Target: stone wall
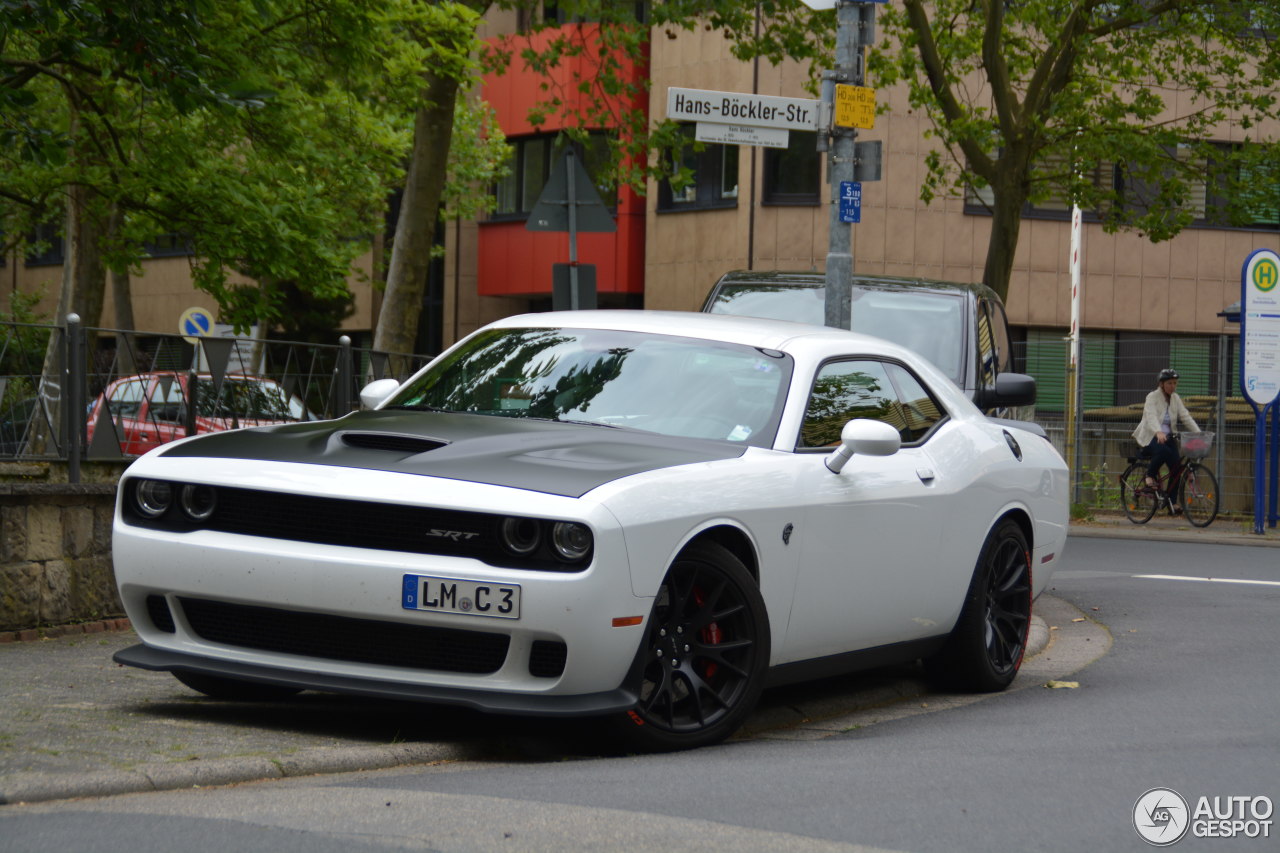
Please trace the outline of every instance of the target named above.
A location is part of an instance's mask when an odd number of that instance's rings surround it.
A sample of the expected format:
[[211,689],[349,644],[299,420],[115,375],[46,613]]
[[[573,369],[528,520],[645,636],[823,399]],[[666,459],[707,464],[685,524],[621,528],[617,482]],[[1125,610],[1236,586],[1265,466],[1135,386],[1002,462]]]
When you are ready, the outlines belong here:
[[111,532],[116,487],[109,483],[0,483],[0,632],[124,615],[116,590],[111,560]]

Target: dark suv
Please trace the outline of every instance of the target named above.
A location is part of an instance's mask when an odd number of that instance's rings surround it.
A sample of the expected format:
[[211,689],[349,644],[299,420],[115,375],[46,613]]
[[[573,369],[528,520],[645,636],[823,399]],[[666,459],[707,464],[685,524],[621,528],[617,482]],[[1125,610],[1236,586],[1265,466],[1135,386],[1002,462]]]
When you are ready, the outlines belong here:
[[[1004,306],[996,293],[984,285],[884,276],[854,275],[851,289],[852,329],[897,343],[927,357],[963,389],[978,407],[989,413],[1007,414],[1006,409],[1035,403],[1035,379],[1010,371],[1010,339]],[[702,312],[753,316],[824,325],[825,275],[816,272],[736,271],[725,274],[711,289]]]

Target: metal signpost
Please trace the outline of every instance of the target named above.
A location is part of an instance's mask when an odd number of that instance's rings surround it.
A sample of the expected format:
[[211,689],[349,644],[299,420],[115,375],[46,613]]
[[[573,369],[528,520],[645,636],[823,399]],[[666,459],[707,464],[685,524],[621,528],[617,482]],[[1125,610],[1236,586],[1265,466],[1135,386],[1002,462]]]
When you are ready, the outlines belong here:
[[881,180],[882,142],[856,142],[857,128],[869,129],[875,124],[876,92],[864,85],[864,49],[874,41],[874,4],[887,0],[801,0],[815,11],[837,9],[836,69],[824,72],[820,100],[816,100],[672,87],[668,90],[667,119],[697,122],[695,137],[700,141],[786,148],[789,130],[817,130],[819,152],[830,151],[828,173],[831,189],[826,284],[825,324],[849,329],[853,264],[851,223],[861,222],[861,182]]
[[[856,141],[857,129],[873,127],[876,101],[874,90],[865,87],[864,49],[874,41],[875,3],[885,0],[802,0],[811,8],[818,10],[835,9],[837,14],[836,67],[823,73],[821,97],[823,115],[832,120],[829,132],[832,138],[829,147],[822,134],[825,128],[819,127],[819,151],[830,150],[828,173],[833,196],[829,222],[829,244],[825,275],[826,286],[825,325],[848,329],[851,325],[851,286],[853,271],[853,239],[851,223],[860,221],[861,181],[879,179],[879,145],[860,151]],[[860,153],[874,157],[873,174],[860,173]]]
[[1280,485],[1280,327],[1280,255],[1269,249],[1259,249],[1250,254],[1243,264],[1240,320],[1241,330],[1240,389],[1255,412],[1254,533],[1263,534],[1264,505],[1268,468],[1267,463],[1266,420],[1269,410],[1273,420],[1270,447],[1269,525],[1274,529],[1277,524],[1277,492]]
[[[554,162],[547,182],[526,222],[526,229],[532,231],[567,231],[569,235],[569,262],[567,266],[567,286],[558,287],[553,283],[553,308],[557,310],[576,310],[586,307],[595,307],[596,294],[594,265],[582,265],[591,268],[581,277],[577,248],[577,236],[579,232],[613,233],[617,225],[592,183],[572,146],[566,146],[562,157]],[[563,265],[553,265],[553,280],[565,274],[555,269]]]

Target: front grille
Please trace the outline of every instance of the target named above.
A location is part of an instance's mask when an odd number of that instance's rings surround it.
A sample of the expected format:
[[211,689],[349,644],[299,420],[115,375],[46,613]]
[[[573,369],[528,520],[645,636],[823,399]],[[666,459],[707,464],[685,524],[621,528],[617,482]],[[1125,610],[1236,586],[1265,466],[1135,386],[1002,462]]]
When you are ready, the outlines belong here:
[[551,549],[550,521],[539,521],[544,530],[539,548],[530,555],[515,555],[502,546],[501,527],[504,517],[487,513],[325,497],[216,486],[216,509],[207,521],[197,524],[173,507],[162,518],[143,518],[129,501],[123,509],[127,524],[182,531],[201,529],[268,538],[361,548],[473,558],[496,567],[564,573],[585,571],[591,556],[572,563],[557,558]]
[[544,678],[556,678],[563,674],[567,656],[567,647],[565,643],[557,641],[537,640],[532,643],[529,664],[529,671],[532,676]]
[[176,628],[172,614],[164,597],[156,594],[148,595],[145,602],[149,619],[157,630],[167,633],[176,633]]
[[467,630],[423,626],[294,611],[182,597],[179,602],[194,633],[211,642],[238,647],[324,659],[416,669],[485,675],[497,671],[504,664],[510,640],[507,635]]

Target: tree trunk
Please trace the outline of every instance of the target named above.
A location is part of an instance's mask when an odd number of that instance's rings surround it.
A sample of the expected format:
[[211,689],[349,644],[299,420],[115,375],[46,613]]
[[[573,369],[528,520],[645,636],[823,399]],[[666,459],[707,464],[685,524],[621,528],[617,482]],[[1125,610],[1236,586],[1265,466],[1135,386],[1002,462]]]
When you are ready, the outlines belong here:
[[[393,242],[385,292],[373,344],[375,350],[392,353],[413,353],[427,285],[427,278],[451,140],[458,81],[428,72],[423,93],[424,106],[417,111],[412,154]],[[393,362],[393,370],[400,375],[406,368]]]
[[[81,186],[72,185],[67,188],[67,207],[64,243],[63,277],[55,323],[64,325],[69,314],[78,314],[82,328],[100,326],[105,292],[105,273],[100,248],[103,232],[102,224],[92,209],[93,191]],[[45,415],[34,419],[26,451],[30,455],[45,455],[51,444],[60,445],[58,437],[51,434],[49,428],[57,429],[65,415],[70,365],[64,365],[65,341],[63,335],[51,335],[44,361],[38,396]],[[59,430],[63,438],[83,425],[83,412],[66,412],[69,416],[65,430]],[[82,377],[95,346],[90,339],[85,348],[85,362],[79,373]]]
[[[118,375],[130,375],[138,372],[132,337],[125,333],[134,331],[136,327],[132,301],[130,270],[126,267],[119,270],[112,270],[110,275],[114,309],[114,325],[117,330],[116,371]],[[113,208],[108,225],[109,235],[114,238],[119,234],[123,224],[123,214],[118,206]]]
[[993,195],[992,208],[992,226],[984,269],[983,282],[998,294],[1002,302],[1007,302],[1013,264],[1019,237],[1023,206],[1028,197],[1025,175],[1030,166],[1009,162],[1010,157],[1003,157],[996,165],[996,180],[992,182]]

